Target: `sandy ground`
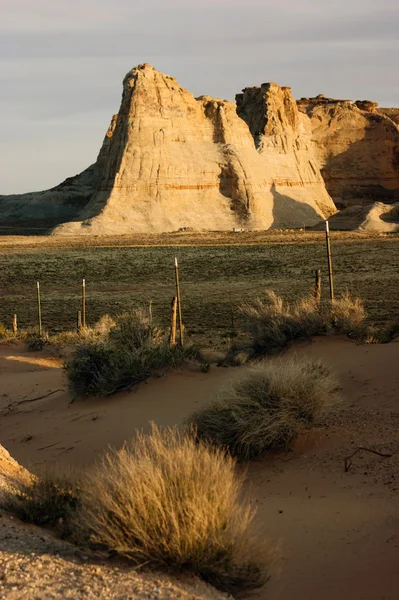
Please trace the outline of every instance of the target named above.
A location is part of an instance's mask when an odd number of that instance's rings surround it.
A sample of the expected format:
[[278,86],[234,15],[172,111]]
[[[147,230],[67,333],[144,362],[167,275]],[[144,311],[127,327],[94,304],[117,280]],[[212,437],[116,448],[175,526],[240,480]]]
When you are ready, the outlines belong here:
[[[253,594],[254,598],[273,600],[399,600],[399,344],[359,346],[346,340],[319,338],[310,345],[298,346],[290,352],[321,357],[339,374],[345,400],[341,411],[328,425],[302,437],[292,451],[250,465],[248,472],[248,487],[258,507],[257,524],[261,534],[274,541],[281,540],[283,555],[280,565],[280,574],[273,577],[267,587]],[[234,375],[234,370],[213,367],[207,375],[196,370],[177,373],[141,385],[136,391],[109,398],[73,398],[69,392],[60,361],[40,353],[29,353],[17,346],[2,346],[0,350],[0,441],[20,463],[35,470],[52,465],[79,467],[92,462],[109,444],[119,446],[138,428],[148,429],[150,421],[165,425],[181,423],[184,417],[205,404],[216,390]],[[362,451],[353,457],[349,471],[345,473],[344,462],[360,445],[393,455],[388,458]]]

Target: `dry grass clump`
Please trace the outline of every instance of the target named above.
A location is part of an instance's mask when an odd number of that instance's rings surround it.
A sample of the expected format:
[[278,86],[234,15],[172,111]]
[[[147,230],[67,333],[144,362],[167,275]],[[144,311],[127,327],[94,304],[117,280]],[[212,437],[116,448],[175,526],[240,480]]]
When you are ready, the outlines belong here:
[[261,586],[268,579],[268,555],[253,537],[252,524],[254,512],[246,501],[240,500],[242,476],[236,473],[234,460],[221,450],[211,449],[202,442],[198,443],[190,432],[181,432],[176,428],[161,430],[154,426],[150,436],[140,434],[120,450],[112,450],[85,477],[82,487],[81,504],[77,524],[83,536],[89,536],[90,541],[131,560],[137,565],[177,572],[190,572],[201,577],[215,586],[225,590],[236,590]]
[[15,333],[5,325],[2,323],[0,323],[0,342],[9,343],[7,342],[25,341],[29,334],[28,330],[21,329],[16,333]]
[[48,473],[38,476],[33,476],[28,482],[21,482],[11,491],[6,493],[2,503],[3,507],[18,516],[21,520],[41,526],[51,526],[56,528],[63,536],[70,532],[71,518],[79,506],[79,497],[78,486],[69,476]]
[[[398,323],[394,322],[382,328],[377,328],[367,323],[367,314],[362,301],[358,298],[353,296],[347,291],[330,303],[319,304],[313,296],[308,296],[291,305],[278,296],[272,290],[266,290],[265,295],[265,300],[258,298],[251,304],[242,305],[239,310],[246,318],[245,328],[251,333],[251,343],[250,352],[254,355],[263,355],[279,351],[283,349],[296,339],[305,339],[315,335],[330,333],[344,334],[363,343],[386,343],[392,340],[399,331]],[[234,360],[228,356],[229,362],[234,364]]]
[[114,326],[110,328],[108,335],[100,338],[96,337],[77,346],[74,353],[65,366],[71,385],[76,393],[87,395],[109,395],[119,391],[125,390],[161,371],[178,367],[188,359],[196,357],[196,350],[190,347],[183,348],[177,347],[170,347],[166,338],[160,330],[152,324],[145,313],[141,311],[132,311],[116,317]]
[[217,399],[208,407],[190,417],[190,423],[196,427],[199,438],[213,443],[226,449],[239,460],[246,460],[259,458],[269,451],[283,448],[287,449],[300,430],[319,423],[336,404],[339,398],[339,386],[336,378],[322,362],[304,358],[296,359],[265,361],[253,367],[245,367],[230,386],[221,390]]
[[347,290],[341,297],[336,299],[331,303],[329,313],[332,326],[337,333],[342,333],[346,335],[360,336],[365,329],[365,324],[367,315],[362,301],[358,298],[353,298]]
[[80,330],[62,332],[48,337],[48,344],[61,348],[68,346],[73,348],[80,344],[85,343],[89,344],[104,340],[109,336],[111,329],[116,326],[115,320],[107,314],[104,314],[93,327],[86,326],[81,328]]
[[306,338],[325,332],[325,325],[316,300],[310,296],[301,300],[292,306],[284,301],[271,290],[265,290],[265,300],[258,298],[251,304],[242,304],[239,311],[246,317],[246,329],[250,332],[252,339],[252,347],[255,353],[259,355],[275,352],[284,348],[295,339]]

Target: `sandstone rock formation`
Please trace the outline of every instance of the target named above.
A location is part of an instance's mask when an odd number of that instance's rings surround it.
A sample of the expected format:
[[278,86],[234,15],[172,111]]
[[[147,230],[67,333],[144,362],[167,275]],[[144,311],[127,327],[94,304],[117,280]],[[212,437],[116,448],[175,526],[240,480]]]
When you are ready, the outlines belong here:
[[18,487],[19,484],[28,482],[31,476],[29,472],[21,466],[13,459],[5,448],[0,445],[0,501],[2,501],[7,493]]
[[399,108],[382,108],[378,107],[378,113],[384,115],[388,117],[398,125],[399,125]]
[[[119,114],[113,118],[97,162],[97,171],[101,173],[98,188],[87,206],[79,215],[77,220],[57,228],[56,232],[61,234],[153,232],[172,231],[184,227],[211,230],[224,230],[244,226],[250,229],[310,225],[336,211],[325,189],[321,176],[316,167],[310,168],[307,141],[302,141],[297,108],[289,90],[283,90],[273,83],[266,98],[260,98],[257,107],[276,124],[263,132],[264,143],[256,149],[254,139],[247,124],[238,116],[234,103],[205,96],[196,98],[170,77],[145,64],[134,69],[125,77],[122,101]],[[290,120],[290,110],[294,112],[294,121]]]
[[[321,176],[309,152],[310,121],[304,115],[300,115],[289,89],[272,84],[266,89],[258,87],[259,93],[251,114],[251,92],[244,90],[239,117],[234,103],[205,96],[196,99],[173,79],[145,64],[133,69],[124,80],[122,101],[119,113],[114,116],[95,164],[80,175],[46,192],[18,196],[0,197],[0,213],[7,219],[44,219],[64,222],[54,232],[64,234],[112,234],[136,232],[160,232],[188,228],[211,230],[228,230],[238,227],[253,229],[267,229],[271,227],[300,227],[313,224],[335,212],[335,207],[325,189]],[[256,111],[260,111],[263,128],[260,144],[248,121],[256,118]]]
[[[281,222],[289,222],[289,213],[293,206],[286,198],[294,199],[303,203],[301,214],[303,215],[304,224],[308,224],[309,206],[316,207],[327,216],[336,211],[327,192],[318,167],[312,155],[311,144],[311,124],[309,118],[298,110],[297,104],[289,87],[281,87],[274,83],[266,83],[258,87],[244,88],[243,93],[236,96],[237,113],[248,125],[258,150],[265,162],[265,170],[279,200],[274,207],[279,213]],[[299,208],[295,211],[298,225],[300,219]]]
[[313,153],[326,185],[328,191],[339,209],[355,205],[366,205],[376,201],[388,203],[399,201],[399,129],[392,118],[399,113],[399,109],[378,109],[378,104],[370,101],[358,101],[354,103],[348,100],[334,100],[321,95],[315,98],[302,98],[298,103],[299,109],[311,119]]
[[399,200],[399,109],[380,109],[377,103],[367,100],[337,100],[321,96],[294,101],[290,88],[271,83],[245,89],[236,98],[236,104],[207,96],[196,98],[173,79],[144,64],[130,71],[124,79],[122,100],[119,113],[114,116],[95,164],[51,190],[15,196],[0,196],[0,215],[4,222],[44,223],[57,234],[115,234],[159,232],[187,229],[201,230],[262,229],[311,226],[335,213],[336,209],[377,202],[391,203]]

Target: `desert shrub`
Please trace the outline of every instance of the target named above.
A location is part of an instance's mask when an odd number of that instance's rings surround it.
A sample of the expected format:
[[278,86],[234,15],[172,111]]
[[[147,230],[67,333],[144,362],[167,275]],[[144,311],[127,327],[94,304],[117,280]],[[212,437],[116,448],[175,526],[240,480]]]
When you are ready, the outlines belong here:
[[287,449],[300,430],[320,422],[336,403],[339,397],[339,389],[337,380],[322,362],[303,358],[265,361],[253,367],[244,367],[230,386],[221,390],[218,397],[212,404],[193,415],[188,421],[196,427],[198,437],[225,448],[235,457],[242,461],[261,457],[270,450],[279,449]]
[[77,394],[94,395],[105,395],[113,391],[117,382],[117,372],[116,367],[117,359],[115,350],[109,346],[106,342],[99,341],[95,343],[82,343],[76,347],[75,351],[71,359],[65,363],[65,369],[73,389]]
[[21,520],[41,526],[55,526],[64,536],[70,529],[71,517],[77,509],[79,502],[78,484],[68,477],[48,473],[41,476],[33,476],[29,482],[22,482],[10,492],[6,493],[3,502],[3,507],[18,516]]
[[27,346],[28,350],[33,352],[43,350],[45,346],[49,344],[49,336],[44,332],[41,336],[36,333],[32,333],[27,336],[26,341]]
[[261,586],[268,577],[268,558],[264,544],[260,545],[254,537],[252,527],[254,513],[246,500],[239,499],[243,476],[236,473],[234,460],[219,450],[212,450],[202,442],[198,443],[190,433],[183,433],[176,428],[160,430],[154,426],[151,435],[138,434],[134,440],[119,450],[111,450],[85,477],[82,485],[81,506],[77,519],[77,527],[83,538],[131,560],[137,565],[177,572],[192,572],[219,588],[228,590]]
[[285,302],[271,290],[267,290],[265,294],[265,300],[258,298],[250,304],[245,304],[240,307],[240,311],[244,316],[246,320],[245,326],[251,335],[252,340],[251,344],[255,353],[259,355],[271,353],[283,349],[292,341],[299,338],[307,338],[325,331],[325,325],[316,300],[312,297],[305,298],[292,306]]
[[112,328],[116,327],[116,322],[114,318],[107,314],[104,315],[103,314],[94,326],[93,330],[97,335],[104,338],[108,336]]
[[115,345],[124,346],[129,350],[133,351],[146,345],[158,345],[162,342],[163,332],[153,324],[152,318],[143,310],[134,310],[123,313],[117,317],[115,326],[110,330],[109,337],[110,342]]
[[330,310],[330,317],[332,326],[337,333],[342,333],[354,337],[362,337],[365,330],[366,316],[366,312],[363,304],[359,298],[353,298],[347,290],[341,297],[336,299],[331,303]]
[[77,346],[73,355],[65,366],[70,382],[77,393],[88,395],[108,395],[123,390],[128,389],[134,385],[163,370],[179,367],[185,360],[196,357],[196,350],[191,347],[170,347],[162,331],[153,324],[152,319],[143,311],[135,310],[118,315],[113,322],[108,319],[105,325],[105,334],[100,338],[94,338]]
[[394,321],[384,326],[378,327],[371,325],[366,325],[361,331],[361,336],[360,341],[366,344],[384,344],[390,342],[399,336],[399,321]]

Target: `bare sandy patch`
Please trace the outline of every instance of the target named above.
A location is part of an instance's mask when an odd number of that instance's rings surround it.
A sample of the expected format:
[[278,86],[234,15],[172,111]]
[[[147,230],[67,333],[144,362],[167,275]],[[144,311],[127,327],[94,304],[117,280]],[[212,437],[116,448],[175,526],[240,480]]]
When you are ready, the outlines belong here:
[[[311,598],[365,600],[397,600],[399,544],[399,440],[398,436],[399,412],[399,343],[361,346],[349,341],[335,338],[318,338],[311,344],[300,344],[289,353],[323,358],[339,376],[345,401],[342,411],[327,424],[300,437],[291,452],[281,453],[249,465],[247,481],[258,507],[257,520],[260,531],[269,538],[282,541],[284,556],[279,577],[274,577],[266,587],[252,596],[264,600],[307,600]],[[207,403],[218,388],[229,380],[235,370],[212,367],[209,373],[186,370],[151,380],[132,391],[107,398],[75,398],[71,395],[62,369],[22,361],[4,360],[1,364],[1,382],[8,396],[0,398],[3,414],[0,425],[1,442],[20,463],[35,468],[56,464],[78,468],[91,463],[111,444],[118,447],[138,429],[149,430],[151,420],[160,425],[180,424],[191,413]],[[356,453],[347,472],[344,467],[345,459],[361,446],[392,456],[384,457],[365,451]],[[13,410],[5,410],[10,399],[17,402],[48,394],[43,398],[14,406]]]

